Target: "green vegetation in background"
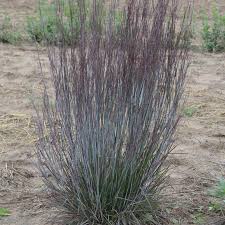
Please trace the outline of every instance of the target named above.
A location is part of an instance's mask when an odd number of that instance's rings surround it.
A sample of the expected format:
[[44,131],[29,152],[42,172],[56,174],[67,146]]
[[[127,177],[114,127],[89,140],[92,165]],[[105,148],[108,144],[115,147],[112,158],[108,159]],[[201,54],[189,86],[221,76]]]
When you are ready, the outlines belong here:
[[197,213],[195,213],[195,214],[191,216],[193,220],[193,223],[196,224],[202,225],[205,224],[206,220],[205,222],[204,214],[199,212]]
[[209,52],[221,52],[225,50],[225,15],[221,15],[217,8],[215,6],[212,11],[212,23],[209,22],[209,18],[206,14],[205,12],[203,15],[203,26],[202,33],[203,43],[203,47]]
[[16,31],[15,27],[12,22],[10,17],[6,16],[5,16],[1,24],[0,25],[0,42],[10,44],[17,44],[22,41],[22,37],[20,33],[17,31]]
[[[38,13],[34,16],[28,17],[27,20],[27,31],[30,38],[34,41],[36,41],[40,43],[45,40],[48,42],[52,43],[56,42],[59,38],[59,20],[58,16],[62,16],[60,15],[57,16],[57,11],[55,3],[50,3],[46,0],[41,0],[39,4],[39,8]],[[71,22],[75,23],[78,18],[74,16],[77,9],[76,7],[73,7],[74,12],[70,11],[68,7],[69,1],[67,0],[63,0],[63,12],[62,14],[64,17],[63,23],[64,35],[66,39],[65,41],[68,42],[70,38],[69,32],[70,24]]]
[[[57,7],[54,1],[50,3],[46,0],[41,0],[39,4],[39,8],[38,12],[35,16],[31,16],[27,18],[27,31],[29,36],[33,41],[37,41],[39,43],[46,41],[49,43],[55,43],[63,41],[70,46],[71,41],[75,41],[77,40],[80,27],[79,18],[79,14],[77,2],[72,2],[69,0],[60,0],[61,12],[57,12]],[[116,29],[119,29],[123,16],[122,12],[117,11],[115,15],[115,23]],[[86,4],[88,9],[86,13],[86,22],[85,26],[90,30],[90,1],[86,0]],[[106,13],[103,9],[104,12],[101,16],[101,24],[103,24],[106,17]],[[62,29],[63,31],[63,38],[62,35]],[[102,29],[102,27],[99,28]]]
[[[17,44],[29,37],[33,43],[33,41],[40,43],[46,42],[54,44],[64,41],[68,46],[71,42],[71,41],[75,42],[77,40],[80,27],[79,18],[79,13],[77,3],[69,0],[60,0],[60,5],[62,9],[61,13],[57,12],[57,8],[55,2],[50,3],[46,0],[40,0],[38,9],[36,15],[27,17],[27,21],[26,25],[25,34],[22,36],[20,32],[16,28],[13,24],[11,19],[9,16],[5,16],[5,17],[0,25],[0,42],[4,43],[13,44]],[[123,17],[123,13],[119,11],[115,12],[115,23],[116,29],[119,29]],[[87,29],[91,29],[90,24],[90,9],[87,12],[87,17],[85,27],[86,25]],[[103,14],[101,16],[101,24],[103,25],[106,18],[106,11],[103,11]],[[90,4],[90,0],[86,0],[86,5]],[[99,28],[102,29],[102,27]]]
[[4,208],[0,208],[0,218],[5,216],[9,216],[10,215],[10,211],[8,209]]
[[198,107],[193,105],[194,106],[190,106],[183,109],[183,115],[187,117],[191,117],[198,111]]
[[225,179],[220,179],[214,189],[210,191],[210,195],[216,198],[216,201],[210,203],[209,207],[209,211],[218,212],[219,212],[223,213],[225,209]]

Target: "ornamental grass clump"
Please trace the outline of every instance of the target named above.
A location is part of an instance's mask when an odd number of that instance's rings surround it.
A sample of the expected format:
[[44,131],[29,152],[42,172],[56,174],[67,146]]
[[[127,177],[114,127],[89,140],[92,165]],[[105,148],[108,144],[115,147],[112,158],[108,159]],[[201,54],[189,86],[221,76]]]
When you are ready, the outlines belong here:
[[[178,0],[160,0],[156,1],[138,0],[128,0],[121,12],[118,22],[118,0],[105,5],[103,1],[93,0],[89,1],[87,11],[87,1],[83,0],[70,1],[71,14],[74,6],[79,9],[79,30],[75,29],[71,23],[70,31],[76,37],[69,47],[63,40],[64,34],[63,17],[58,16],[58,24],[60,32],[60,42],[55,46],[49,45],[48,51],[54,94],[50,94],[45,81],[43,99],[43,107],[37,110],[37,133],[39,137],[37,146],[38,164],[47,186],[54,196],[58,207],[69,216],[71,224],[104,225],[131,225],[164,224],[160,211],[161,192],[164,185],[166,173],[166,168],[162,167],[173,145],[173,137],[179,117],[178,109],[181,101],[188,64],[188,44],[187,35],[189,31],[190,19],[190,8],[186,8],[184,17],[178,22]],[[60,3],[56,12],[60,15]]]

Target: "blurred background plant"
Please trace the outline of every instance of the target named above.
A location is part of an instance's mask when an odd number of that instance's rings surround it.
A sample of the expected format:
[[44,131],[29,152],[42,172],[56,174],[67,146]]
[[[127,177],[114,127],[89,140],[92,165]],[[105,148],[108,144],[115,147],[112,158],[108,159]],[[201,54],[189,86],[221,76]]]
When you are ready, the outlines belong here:
[[203,47],[209,52],[221,52],[225,50],[225,15],[222,15],[216,7],[213,7],[212,12],[212,22],[208,22],[210,21],[209,18],[206,13],[203,13],[202,19],[203,21],[202,35],[203,43]]
[[222,213],[220,214],[224,215],[225,209],[225,182],[224,178],[221,178],[218,182],[216,186],[209,192],[211,196],[215,197],[217,199],[213,201],[212,201],[209,206],[209,211],[217,212],[218,213]]
[[0,208],[0,219],[1,217],[10,216],[10,211],[8,209],[4,208]]
[[17,44],[21,42],[22,40],[22,36],[16,29],[16,27],[12,22],[11,18],[9,16],[5,16],[3,20],[0,24],[0,42],[10,44]]
[[[39,6],[37,14],[35,16],[31,16],[27,18],[27,31],[29,36],[33,41],[37,41],[38,43],[45,42],[55,44],[62,41],[61,38],[63,38],[65,43],[69,45],[78,39],[78,35],[80,27],[79,18],[79,9],[78,2],[69,0],[61,0],[55,1],[39,0]],[[85,4],[87,16],[85,21],[86,25],[85,26],[90,30],[91,23],[90,12],[90,0],[85,0]],[[122,12],[118,10],[115,14],[115,19],[117,30],[120,25],[122,18]],[[106,19],[106,8],[102,13],[101,18],[102,20]],[[63,31],[63,37],[60,36]],[[60,5],[60,7],[56,7]]]
[[[54,43],[58,40],[59,32],[59,23],[58,25],[59,20],[57,12],[58,9],[56,7],[55,1],[40,0],[38,10],[35,16],[31,16],[27,18],[27,31],[31,39],[40,43],[44,41],[46,41],[50,43]],[[68,6],[69,2],[69,0],[60,0],[64,11],[62,17],[63,15],[64,21],[63,19],[64,27],[65,37],[68,43],[70,38],[69,35],[69,23],[74,22],[72,23],[76,23],[76,18],[74,13],[72,16],[72,11],[77,10],[77,8],[73,8],[70,13]]]

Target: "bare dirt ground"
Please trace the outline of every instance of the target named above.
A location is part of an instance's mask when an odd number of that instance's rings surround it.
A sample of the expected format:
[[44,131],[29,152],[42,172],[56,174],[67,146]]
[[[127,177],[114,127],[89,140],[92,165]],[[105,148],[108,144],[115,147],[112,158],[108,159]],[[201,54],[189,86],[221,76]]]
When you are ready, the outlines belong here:
[[[169,183],[171,187],[168,193],[172,201],[170,213],[181,225],[200,224],[207,224],[212,219],[212,224],[216,225],[215,219],[217,215],[209,214],[207,211],[210,200],[208,191],[220,177],[225,175],[225,77],[225,54],[209,54],[201,52],[192,52],[192,59],[186,91],[186,110],[193,109],[193,116],[184,116],[178,128],[177,137],[177,147],[167,161],[171,166]],[[37,53],[35,47],[26,45],[14,46],[0,44],[0,206],[11,210],[11,216],[0,219],[0,225],[50,225],[49,220],[55,216],[55,210],[47,205],[47,199],[41,179],[35,167],[35,158],[34,147],[35,139],[33,133],[32,117],[33,113],[29,97],[30,90],[38,90],[41,79],[37,61]],[[6,14],[12,17],[15,22],[22,26],[26,19],[26,16],[34,12],[37,0],[0,0],[0,14]],[[198,0],[195,7],[198,16],[200,6],[208,7],[212,1]],[[199,222],[197,218],[202,211],[208,215],[206,220]],[[225,12],[225,0],[218,0],[217,3],[222,11]],[[41,55],[43,62],[47,62],[47,57],[44,51]]]

